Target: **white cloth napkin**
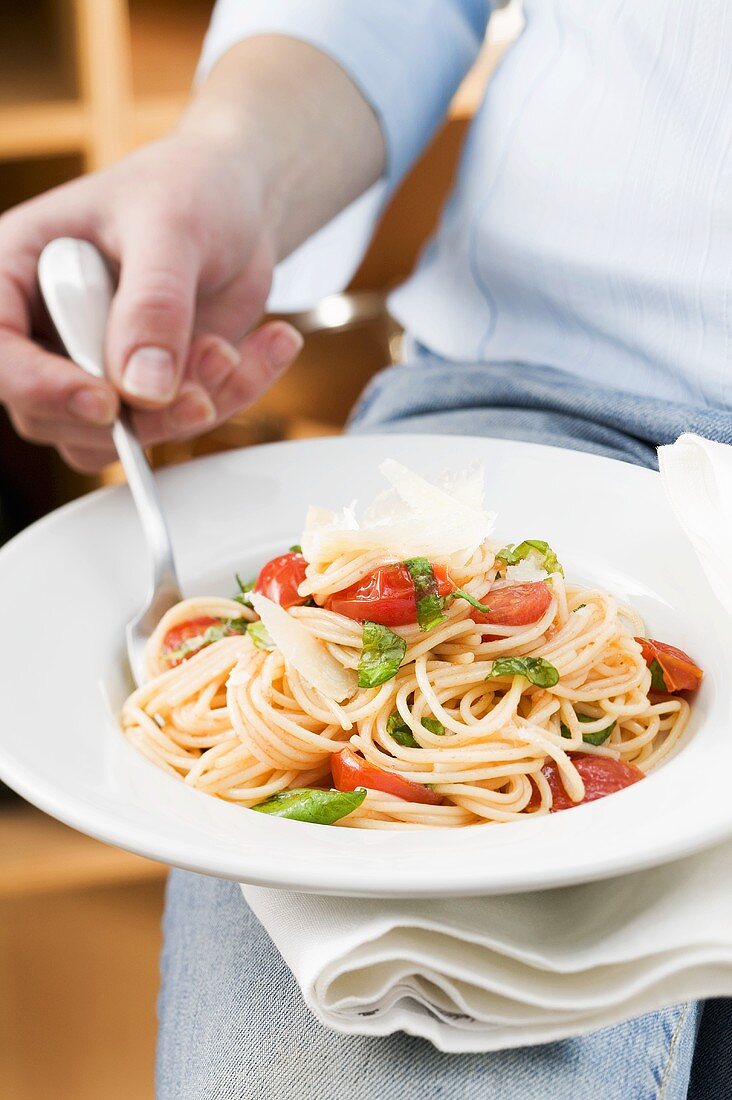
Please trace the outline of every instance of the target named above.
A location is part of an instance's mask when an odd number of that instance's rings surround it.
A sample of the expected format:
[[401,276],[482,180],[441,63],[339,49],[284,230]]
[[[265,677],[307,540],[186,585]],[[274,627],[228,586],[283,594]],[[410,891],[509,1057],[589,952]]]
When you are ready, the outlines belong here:
[[[323,1023],[339,1032],[382,1035],[399,1030],[423,1037],[445,1052],[487,1051],[548,1042],[584,1033],[674,1002],[717,995],[732,995],[732,842],[658,869],[612,880],[539,893],[487,898],[432,900],[366,900],[305,895],[242,885],[244,896],[292,970],[308,1006]],[[673,508],[698,554],[701,565],[732,616],[732,584],[727,563],[732,562],[732,448],[686,434],[660,452],[662,480]]]
[[682,435],[674,444],[662,447],[658,450],[660,473],[667,497],[677,519],[697,553],[701,565],[717,596],[727,611],[732,616],[732,488],[732,447],[688,433]]

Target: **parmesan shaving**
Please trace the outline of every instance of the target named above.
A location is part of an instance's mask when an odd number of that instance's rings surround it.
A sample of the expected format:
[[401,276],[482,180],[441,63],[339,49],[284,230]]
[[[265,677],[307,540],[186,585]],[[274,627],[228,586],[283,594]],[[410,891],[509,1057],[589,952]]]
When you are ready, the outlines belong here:
[[303,555],[310,564],[321,565],[330,563],[340,555],[384,549],[393,560],[419,556],[441,559],[459,552],[474,552],[490,534],[495,522],[495,514],[486,512],[483,506],[484,480],[482,469],[476,466],[442,479],[439,484],[433,484],[395,460],[389,458],[380,467],[380,471],[393,488],[377,496],[358,521],[354,506],[335,513],[319,508],[309,509],[302,541]]
[[505,573],[506,581],[513,584],[546,581],[549,576],[548,572],[538,564],[542,557],[534,551],[525,559],[507,567]]
[[252,592],[250,598],[253,606],[273,641],[284,657],[285,663],[293,668],[313,687],[328,699],[340,702],[353,695],[357,689],[357,678],[354,671],[343,667],[320,641],[299,621],[294,618],[284,609],[260,593]]

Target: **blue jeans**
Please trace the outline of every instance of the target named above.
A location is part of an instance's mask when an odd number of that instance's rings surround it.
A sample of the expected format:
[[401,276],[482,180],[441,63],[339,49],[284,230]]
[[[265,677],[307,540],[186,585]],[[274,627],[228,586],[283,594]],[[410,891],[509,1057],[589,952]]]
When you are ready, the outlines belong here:
[[[169,881],[164,927],[156,1100],[377,1100],[584,1100],[596,1096],[611,1100],[732,1100],[732,1072],[727,1055],[732,1028],[732,1014],[727,1001],[679,1004],[583,1037],[547,1045],[484,1055],[444,1055],[423,1040],[400,1034],[381,1039],[339,1035],[326,1029],[307,1011],[291,974],[246,904],[237,885],[174,870]],[[447,364],[420,352],[415,364],[382,371],[367,388],[352,417],[350,431],[402,431],[484,435],[530,440],[589,451],[648,466],[655,465],[655,444],[671,442],[686,429],[732,443],[732,413],[719,409],[702,409],[590,387],[559,370],[522,367]]]

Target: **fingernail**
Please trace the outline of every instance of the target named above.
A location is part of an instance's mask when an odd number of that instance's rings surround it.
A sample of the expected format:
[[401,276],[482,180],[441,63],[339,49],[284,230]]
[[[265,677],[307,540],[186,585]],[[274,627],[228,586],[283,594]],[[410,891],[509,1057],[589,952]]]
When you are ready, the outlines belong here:
[[163,402],[170,400],[174,396],[176,381],[175,359],[167,349],[155,347],[141,347],[134,351],[128,361],[122,376],[123,388],[131,395],[150,401]]
[[114,420],[117,412],[116,403],[113,397],[89,388],[85,388],[76,391],[68,400],[68,408],[71,414],[86,423],[101,426],[110,425]]
[[205,392],[197,386],[182,394],[169,410],[168,417],[174,431],[181,432],[202,429],[215,422],[217,416],[215,407]]
[[280,369],[288,365],[302,349],[304,342],[302,335],[294,329],[289,329],[278,332],[274,337],[270,346],[269,358],[273,368]]
[[219,388],[231,372],[241,361],[241,357],[237,349],[225,341],[219,340],[205,351],[200,361],[196,372],[201,383],[209,390],[214,390]]

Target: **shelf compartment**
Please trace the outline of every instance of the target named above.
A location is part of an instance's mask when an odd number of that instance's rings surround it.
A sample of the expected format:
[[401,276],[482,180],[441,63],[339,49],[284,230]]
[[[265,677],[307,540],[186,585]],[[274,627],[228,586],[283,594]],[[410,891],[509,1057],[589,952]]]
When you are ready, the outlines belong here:
[[[46,190],[75,178],[83,171],[83,160],[80,153],[46,157],[31,157],[0,161],[0,212],[1,212]],[[0,132],[2,129],[2,118],[0,114]]]
[[23,105],[12,107],[0,106],[0,158],[44,157],[57,154],[85,152],[88,139],[87,115],[82,105],[74,101],[43,104]]
[[3,0],[0,22],[0,105],[47,102],[73,99],[78,96],[74,43],[74,22],[72,0],[36,0],[32,3],[22,0]]
[[134,98],[177,96],[183,96],[191,86],[204,35],[207,29],[213,7],[212,0],[130,0],[129,4],[132,71],[132,90]]

